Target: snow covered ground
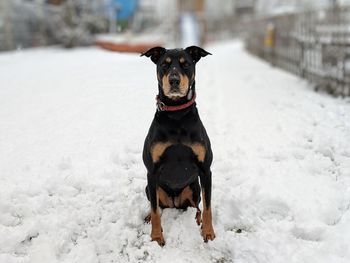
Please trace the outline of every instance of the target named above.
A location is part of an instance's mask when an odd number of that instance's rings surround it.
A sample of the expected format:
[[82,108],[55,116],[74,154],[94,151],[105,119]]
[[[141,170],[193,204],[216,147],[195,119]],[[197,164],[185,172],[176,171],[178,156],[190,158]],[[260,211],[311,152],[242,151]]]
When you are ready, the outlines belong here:
[[325,263],[350,262],[350,105],[348,101],[313,92],[311,87],[296,77],[271,67],[247,54],[239,42],[233,41],[206,47],[213,55],[202,59],[197,66],[198,108],[211,140],[214,154],[213,173],[213,221],[217,237],[213,242],[203,243],[199,229],[194,220],[195,210],[180,211],[168,209],[163,211],[162,220],[166,245],[163,249],[150,240],[150,225],[144,224],[143,219],[150,208],[144,192],[146,177],[141,155],[144,139],[155,111],[156,77],[153,62],[135,55],[116,54],[93,48],[71,50],[49,49],[4,53],[0,55],[0,263],[31,262],[35,263],[68,262],[100,263],[109,262],[249,262],[286,262]]

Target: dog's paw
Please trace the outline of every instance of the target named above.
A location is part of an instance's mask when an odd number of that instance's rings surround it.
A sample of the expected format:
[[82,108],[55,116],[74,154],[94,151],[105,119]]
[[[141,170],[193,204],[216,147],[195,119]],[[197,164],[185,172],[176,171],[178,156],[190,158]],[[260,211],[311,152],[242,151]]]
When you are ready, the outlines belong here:
[[158,245],[162,247],[163,246],[165,245],[165,241],[162,233],[156,235],[155,234],[151,234],[151,240],[153,241],[157,241]]
[[151,213],[149,213],[149,215],[148,213],[144,219],[144,222],[148,224],[149,222],[150,224],[151,218]]
[[215,235],[214,230],[212,226],[208,227],[203,227],[202,230],[202,235],[204,242],[208,242],[208,240],[212,240],[211,241],[215,239]]

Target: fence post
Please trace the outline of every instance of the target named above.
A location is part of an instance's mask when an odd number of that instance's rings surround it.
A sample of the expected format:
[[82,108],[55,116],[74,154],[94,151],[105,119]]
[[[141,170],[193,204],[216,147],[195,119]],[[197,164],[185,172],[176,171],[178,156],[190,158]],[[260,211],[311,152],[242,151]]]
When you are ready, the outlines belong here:
[[275,66],[275,47],[276,29],[275,25],[271,22],[269,22],[266,27],[265,37],[264,42],[264,50],[267,51],[267,56],[265,56],[270,63],[274,66]]
[[302,78],[305,78],[305,56],[304,45],[303,40],[299,40],[300,52],[300,66],[299,64],[300,70],[300,74]]

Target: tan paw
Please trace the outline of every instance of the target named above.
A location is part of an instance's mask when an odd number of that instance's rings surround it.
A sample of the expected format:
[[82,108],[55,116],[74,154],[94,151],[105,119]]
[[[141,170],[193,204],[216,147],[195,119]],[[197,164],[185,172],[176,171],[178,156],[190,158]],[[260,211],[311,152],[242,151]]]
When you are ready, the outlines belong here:
[[215,239],[215,235],[214,230],[212,226],[208,227],[206,227],[204,228],[203,226],[202,230],[202,234],[204,242],[208,242],[208,240],[212,240],[211,241]]
[[163,246],[165,245],[165,241],[162,233],[156,235],[155,234],[151,234],[151,240],[154,241],[158,241],[156,242],[160,245],[158,246]]

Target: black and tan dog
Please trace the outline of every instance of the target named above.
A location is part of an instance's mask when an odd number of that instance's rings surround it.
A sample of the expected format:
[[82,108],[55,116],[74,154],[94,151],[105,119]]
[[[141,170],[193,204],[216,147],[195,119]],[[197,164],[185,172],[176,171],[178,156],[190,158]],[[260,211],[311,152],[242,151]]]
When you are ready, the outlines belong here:
[[[147,170],[147,182],[146,193],[151,205],[151,213],[144,219],[151,222],[152,227],[151,236],[152,241],[157,241],[162,247],[165,243],[162,231],[160,213],[159,208],[176,208],[185,209],[189,207],[197,208],[196,218],[198,226],[202,221],[202,234],[204,241],[213,240],[215,236],[212,224],[211,199],[211,187],[212,183],[210,166],[213,158],[209,139],[205,129],[199,117],[195,101],[196,94],[195,89],[195,66],[198,61],[210,53],[199,47],[193,46],[184,49],[167,49],[160,47],[155,47],[140,55],[149,57],[157,66],[157,73],[159,93],[157,97],[157,110],[145,141],[143,152],[143,160]],[[201,211],[198,206],[201,199],[201,188],[203,203],[203,213],[201,221]]]

